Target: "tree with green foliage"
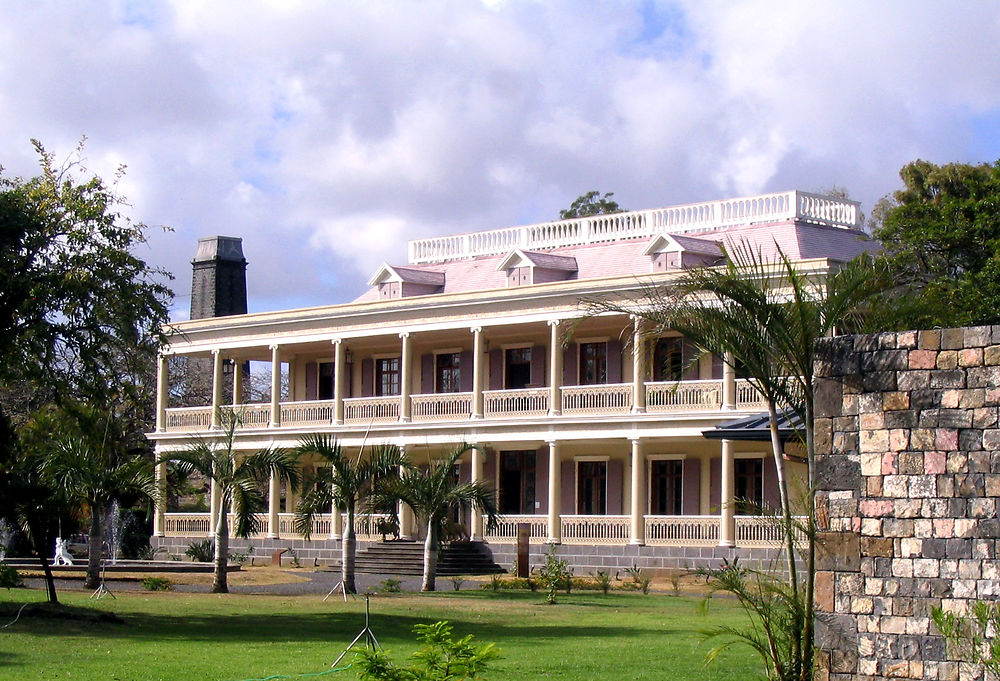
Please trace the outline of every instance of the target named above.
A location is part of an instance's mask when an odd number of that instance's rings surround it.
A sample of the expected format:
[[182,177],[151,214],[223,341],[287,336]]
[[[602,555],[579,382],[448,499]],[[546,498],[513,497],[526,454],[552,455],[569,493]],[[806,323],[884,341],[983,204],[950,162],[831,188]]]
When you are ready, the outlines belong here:
[[560,210],[560,219],[569,219],[624,212],[627,210],[621,207],[617,202],[612,199],[614,192],[602,194],[595,190],[586,193],[576,198],[567,209]]
[[493,527],[499,518],[495,489],[483,481],[461,483],[455,475],[455,469],[462,455],[476,448],[476,445],[460,444],[439,460],[430,460],[427,467],[409,466],[396,480],[389,480],[377,489],[372,502],[377,506],[383,507],[398,500],[410,507],[425,524],[424,563],[422,591],[434,591],[436,587],[436,575],[439,547],[445,523],[450,513],[457,509],[486,514],[488,526]]
[[954,163],[939,166],[921,159],[904,166],[899,173],[904,186],[876,208],[877,225],[873,235],[884,248],[883,256],[899,277],[915,285],[921,304],[912,308],[908,326],[918,328],[996,324],[1000,318],[1000,163],[973,165]]
[[[96,425],[104,423],[103,436],[94,437],[94,433],[100,426],[83,431],[58,433],[59,416],[49,422],[55,427],[46,428],[50,437],[56,436],[42,453],[40,471],[43,478],[76,510],[88,510],[90,518],[87,566],[85,588],[95,588],[99,585],[106,516],[113,502],[155,501],[158,495],[150,460],[123,450],[118,446],[124,439],[114,436],[114,424],[107,418],[92,413],[82,417]],[[83,404],[76,409],[89,412]]]
[[[121,168],[110,185],[88,172],[82,162],[82,144],[63,165],[37,142],[33,142],[39,155],[41,173],[30,179],[0,177],[0,307],[0,515],[26,529],[45,571],[52,544],[53,492],[39,476],[40,460],[33,458],[22,443],[22,431],[37,410],[72,402],[85,403],[127,425],[127,448],[149,448],[147,443],[138,444],[151,416],[153,367],[172,294],[164,282],[170,275],[149,267],[135,252],[146,240],[146,227],[129,219],[124,213],[125,201],[114,189],[123,172]],[[49,577],[49,600],[56,601],[54,585]]]
[[356,593],[355,572],[356,546],[355,517],[360,505],[375,494],[375,485],[397,477],[404,458],[399,448],[392,445],[374,447],[367,457],[361,450],[354,459],[346,455],[336,438],[322,433],[303,437],[295,451],[299,457],[318,455],[322,461],[314,478],[309,481],[296,509],[295,528],[306,539],[310,537],[315,516],[331,512],[346,513],[347,517],[342,539],[342,581],[346,593]]
[[295,457],[285,450],[269,448],[246,454],[237,451],[235,445],[236,432],[240,423],[240,413],[231,409],[223,409],[221,413],[222,427],[218,432],[202,438],[184,451],[167,453],[160,461],[173,461],[182,472],[196,472],[215,483],[220,501],[220,511],[214,521],[215,562],[212,593],[228,593],[227,569],[228,565],[230,532],[228,518],[230,508],[234,516],[233,534],[245,539],[261,531],[261,524],[255,511],[264,504],[265,496],[263,490],[273,475],[295,487],[299,480]]
[[[638,300],[593,300],[589,305],[592,313],[631,314],[645,324],[647,337],[656,339],[668,330],[679,332],[697,348],[696,357],[710,352],[741,371],[767,403],[772,451],[778,473],[788,586],[781,594],[785,601],[797,605],[780,610],[782,627],[780,634],[788,643],[787,664],[769,669],[772,678],[786,681],[811,679],[814,647],[813,636],[814,543],[813,486],[815,474],[815,439],[814,426],[816,383],[814,369],[817,340],[834,333],[855,333],[893,328],[898,321],[893,292],[898,284],[886,263],[864,255],[844,265],[834,264],[826,274],[806,274],[779,250],[776,259],[764,258],[752,245],[742,244],[725,252],[726,259],[722,266],[692,268],[668,285],[647,285]],[[777,415],[785,409],[797,413],[804,426],[802,436],[805,445],[808,471],[805,527],[794,522],[784,471],[783,447],[777,428]],[[795,534],[802,532],[807,538],[805,574],[800,576],[796,562]],[[750,612],[758,612],[754,601],[741,598],[753,590],[736,591],[727,587]],[[717,575],[728,579],[745,576],[741,571]],[[766,659],[770,666],[776,657]]]

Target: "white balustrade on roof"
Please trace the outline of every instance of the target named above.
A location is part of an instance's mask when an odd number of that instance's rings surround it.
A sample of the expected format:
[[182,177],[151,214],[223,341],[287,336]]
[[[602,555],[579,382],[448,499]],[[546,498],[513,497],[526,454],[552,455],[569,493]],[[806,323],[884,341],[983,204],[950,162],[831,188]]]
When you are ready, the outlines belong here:
[[783,192],[639,211],[631,211],[464,234],[409,241],[409,264],[419,264],[505,254],[515,248],[532,249],[545,249],[603,243],[647,237],[665,233],[677,234],[707,232],[726,228],[792,220],[856,230],[859,220],[859,202],[798,191]]

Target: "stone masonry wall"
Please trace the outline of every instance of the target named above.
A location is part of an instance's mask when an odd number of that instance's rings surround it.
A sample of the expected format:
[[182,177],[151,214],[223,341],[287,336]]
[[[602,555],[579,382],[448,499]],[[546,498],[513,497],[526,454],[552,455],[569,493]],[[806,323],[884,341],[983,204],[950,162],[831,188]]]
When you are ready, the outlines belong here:
[[817,525],[819,530],[816,580],[818,680],[837,681],[901,678],[956,681],[981,678],[974,667],[951,659],[929,616],[933,606],[962,612],[973,599],[996,599],[1000,593],[997,504],[1000,493],[1000,326],[832,338],[822,342],[817,360]]

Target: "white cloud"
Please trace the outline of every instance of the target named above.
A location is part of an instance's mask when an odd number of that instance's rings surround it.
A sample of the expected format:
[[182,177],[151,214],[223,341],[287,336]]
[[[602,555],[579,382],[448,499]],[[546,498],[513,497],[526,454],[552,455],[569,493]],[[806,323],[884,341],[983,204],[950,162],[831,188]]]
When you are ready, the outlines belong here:
[[1000,153],[989,133],[1000,129],[1000,75],[992,59],[1000,34],[1000,14],[988,3],[962,5],[962,11],[937,3],[657,2],[590,3],[440,0],[426,3],[196,2],[25,3],[0,1],[0,162],[10,174],[34,172],[29,136],[65,155],[85,133],[89,166],[108,177],[121,161],[130,167],[120,189],[130,198],[136,219],[177,230],[152,236],[148,259],[176,271],[178,292],[186,293],[196,237],[216,233],[244,236],[254,309],[341,301],[358,294],[377,263],[405,259],[405,239],[550,219],[584,190],[614,191],[623,206],[642,208],[781,189],[844,185],[868,204],[897,185],[897,168],[919,155],[935,161],[966,160],[971,147]]

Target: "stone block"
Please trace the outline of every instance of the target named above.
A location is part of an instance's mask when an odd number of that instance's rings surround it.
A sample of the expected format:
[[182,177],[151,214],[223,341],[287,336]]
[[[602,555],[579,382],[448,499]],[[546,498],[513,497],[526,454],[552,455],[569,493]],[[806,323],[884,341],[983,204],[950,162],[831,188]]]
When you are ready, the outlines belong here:
[[996,407],[986,407],[973,409],[973,427],[979,429],[993,428],[997,423],[998,415]]
[[893,553],[893,540],[889,538],[879,537],[860,537],[860,546],[862,555],[867,556],[886,557],[884,558],[892,557]]
[[935,431],[931,428],[919,428],[911,430],[910,436],[910,443],[911,449],[920,451],[921,450],[925,451],[934,449]]
[[903,451],[898,456],[898,473],[905,475],[921,475],[924,471],[924,467],[923,454],[919,452],[907,452]]
[[969,367],[966,373],[967,378],[966,383],[968,388],[983,388],[987,389],[994,388],[1000,384],[1000,366],[985,366],[983,367]]
[[982,430],[975,428],[964,428],[959,430],[959,449],[966,451],[983,450],[982,439]]
[[938,350],[941,346],[941,334],[940,330],[922,330],[917,333],[917,347],[922,349],[933,350]]
[[958,364],[958,351],[950,350],[944,350],[940,352],[939,351],[936,362],[936,368],[940,370],[949,370],[957,368]]
[[936,350],[919,349],[909,351],[907,365],[909,369],[921,370],[924,369],[929,370],[937,367],[938,353]]
[[913,571],[914,578],[930,578],[937,577],[939,573],[939,561],[934,559],[926,558],[918,558],[914,560]]
[[[897,387],[895,371],[873,371],[861,375],[861,384],[862,390],[869,392],[878,392],[895,391]],[[963,386],[964,384],[964,374],[963,376]]]
[[922,556],[926,558],[938,560],[946,557],[946,544],[945,539],[939,538],[929,538],[922,540]]
[[932,475],[920,475],[916,476],[909,476],[909,496],[916,499],[923,498],[929,498],[935,496],[937,492],[936,477]]
[[828,378],[820,378],[815,380],[814,389],[815,412],[818,418],[828,418],[840,415],[842,411],[843,393],[843,387],[840,381]]
[[816,570],[832,570],[849,572],[859,570],[861,557],[860,550],[860,538],[855,534],[849,533],[819,532],[817,536],[816,546],[817,545]]
[[966,348],[958,352],[958,363],[959,367],[966,367],[979,366],[983,364],[983,348]]
[[883,478],[883,493],[885,497],[905,498],[909,496],[909,489],[907,476],[895,475],[888,475]]
[[923,466],[923,472],[926,474],[944,474],[946,470],[947,455],[943,452],[937,451],[927,451],[922,454]]
[[831,570],[816,571],[814,586],[815,604],[818,612],[823,612],[830,613],[834,612],[834,574]]
[[875,430],[884,428],[885,420],[885,414],[881,411],[871,413],[861,413],[858,418],[858,423],[859,427],[862,431],[867,430]]
[[991,456],[988,452],[981,451],[969,451],[968,458],[968,468],[970,473],[981,473],[986,474],[991,472]]
[[965,348],[984,347],[991,343],[993,326],[976,326],[974,327],[965,327],[962,329],[963,333],[963,344]]
[[912,409],[922,410],[939,408],[941,400],[941,391],[929,388],[912,389],[910,396],[910,404]]
[[865,430],[860,432],[860,437],[859,448],[862,453],[867,452],[884,452],[888,450],[889,442],[889,431],[884,429],[878,430]]
[[956,350],[965,347],[964,336],[964,330],[960,327],[941,330],[941,348]]
[[880,350],[862,355],[860,364],[862,372],[866,372],[892,370],[902,370],[908,368],[908,355],[918,351],[911,351],[909,354],[906,350],[896,349],[890,350]]
[[957,452],[950,452],[947,454],[946,467],[946,472],[950,474],[963,473],[968,473],[968,455],[963,452],[959,451]]
[[862,485],[862,474],[860,462],[845,456],[829,456],[816,460],[816,488],[822,490],[853,490],[860,489]]
[[943,408],[938,410],[938,426],[944,428],[971,428],[972,424],[972,412],[964,409],[949,409]]
[[985,406],[986,402],[986,390],[983,388],[968,388],[961,391],[961,398],[958,406],[963,409],[975,409]]
[[893,508],[892,515],[897,518],[916,518],[921,515],[923,506],[921,499],[897,499],[892,502]]
[[916,428],[919,423],[919,415],[917,411],[906,409],[907,410],[891,411],[884,413],[884,419],[885,427],[892,429],[909,429]]
[[882,521],[882,531],[886,537],[912,537],[914,533],[913,531],[914,521],[910,519],[886,519]]
[[911,349],[917,347],[917,341],[918,331],[905,331],[896,333],[896,348]]
[[957,389],[964,388],[966,384],[966,372],[956,369],[940,369],[931,371],[930,384],[930,388],[946,388]]
[[949,451],[958,449],[958,433],[957,429],[943,428],[939,428],[935,434],[935,449],[940,450]]
[[919,389],[928,389],[930,384],[930,370],[910,370],[897,372],[897,391],[911,391]]
[[996,365],[1000,365],[1000,345],[991,345],[984,348],[984,355],[983,360],[984,364],[989,366]]

